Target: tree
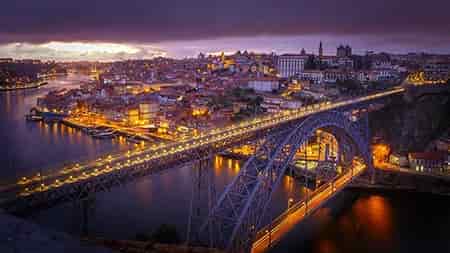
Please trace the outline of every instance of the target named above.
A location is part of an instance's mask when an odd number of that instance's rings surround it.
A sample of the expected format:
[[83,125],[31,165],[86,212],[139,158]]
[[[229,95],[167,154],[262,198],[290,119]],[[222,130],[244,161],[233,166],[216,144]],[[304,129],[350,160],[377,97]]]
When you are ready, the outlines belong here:
[[338,80],[336,81],[337,85],[340,89],[352,91],[357,90],[361,87],[360,86],[358,82],[354,80],[349,79],[347,80],[342,80],[344,81]]
[[144,241],[142,242],[150,241],[150,237],[147,234],[143,233],[137,233],[135,237],[136,240],[139,241]]
[[261,96],[256,96],[249,101],[248,105],[248,109],[252,111],[251,112],[252,114],[256,114],[262,111],[261,105],[264,100]]
[[161,243],[170,244],[176,244],[181,242],[178,232],[175,226],[166,224],[163,224],[157,228],[154,232],[151,237],[154,241]]
[[232,88],[231,95],[232,96],[238,99],[245,99],[250,95],[254,93],[254,90],[252,89],[245,89],[238,87],[233,89]]

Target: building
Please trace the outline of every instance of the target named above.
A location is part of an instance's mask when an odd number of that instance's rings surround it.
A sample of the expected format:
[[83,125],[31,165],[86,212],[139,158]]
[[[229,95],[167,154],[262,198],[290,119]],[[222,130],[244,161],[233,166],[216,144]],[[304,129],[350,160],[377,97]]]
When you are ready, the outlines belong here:
[[11,58],[0,58],[0,63],[12,63],[14,60]]
[[155,101],[156,102],[148,102],[140,103],[139,106],[139,120],[140,120],[146,123],[150,123],[153,119],[155,119],[160,109],[159,103]]
[[341,45],[337,48],[337,51],[336,56],[340,58],[343,57],[351,57],[352,55],[352,48],[348,45],[345,46]]
[[334,56],[323,56],[318,60],[320,60],[320,64],[326,65],[327,67],[336,68],[340,65],[338,63],[338,58]]
[[319,84],[323,83],[324,79],[324,72],[320,70],[304,70],[304,71],[298,74],[299,79],[305,81],[310,81],[310,82],[315,84]]
[[409,164],[408,158],[406,154],[394,153],[393,153],[389,155],[389,163],[402,167],[407,167]]
[[319,52],[318,50],[319,57],[320,59],[323,55],[323,48],[322,41],[320,41],[319,46]]
[[373,82],[390,81],[394,80],[399,77],[399,73],[395,70],[391,69],[376,69],[378,70],[363,71],[359,71],[357,74],[357,80],[362,83],[367,82]]
[[447,153],[446,162],[446,170],[449,171],[450,169],[450,153]]
[[200,104],[193,103],[192,105],[191,103],[192,116],[197,117],[199,117],[204,116],[208,114],[209,110],[208,106]]
[[301,101],[295,100],[286,100],[282,102],[281,107],[283,109],[300,109],[302,107],[303,103]]
[[435,148],[439,151],[445,153],[447,153],[446,165],[446,169],[449,170],[450,170],[450,130],[448,130],[448,131],[435,141]]
[[424,152],[420,153],[409,153],[408,157],[411,169],[422,172],[443,172],[447,167],[447,162],[448,156],[446,152]]
[[279,81],[277,78],[271,77],[264,77],[262,78],[258,78],[251,80],[248,81],[248,88],[252,88],[253,89],[256,91],[263,92],[270,92],[275,91],[279,89]]
[[272,95],[264,95],[263,98],[263,102],[261,105],[261,107],[265,109],[268,113],[277,113],[281,111],[281,107],[284,101],[284,99],[278,96]]
[[305,63],[307,59],[306,55],[289,54],[285,54],[278,57],[277,68],[278,74],[279,72],[280,77],[284,78],[288,78],[296,75],[300,73],[304,70]]
[[450,62],[449,62],[430,61],[432,62],[427,62],[423,67],[423,69],[428,80],[446,80],[450,78]]
[[126,111],[126,120],[129,126],[130,125],[138,125],[139,123],[139,109],[137,109],[131,108]]
[[381,60],[377,60],[372,62],[371,65],[371,69],[375,69],[373,70],[380,69],[394,69],[394,65],[392,64],[390,60],[386,60],[382,59]]
[[390,69],[380,69],[374,71],[376,81],[388,81],[395,80],[399,75],[397,72],[397,71]]
[[450,134],[440,137],[437,141],[436,139],[435,145],[437,150],[445,152],[449,152],[450,154]]
[[337,62],[338,67],[340,68],[349,69],[353,69],[354,67],[354,62],[352,58],[348,57],[338,57]]
[[324,82],[329,83],[335,83],[338,81],[343,81],[353,79],[355,78],[354,72],[350,72],[337,69],[329,69],[324,72]]
[[243,110],[246,110],[247,108],[247,103],[241,102],[234,102],[232,103],[233,109],[233,113],[238,113]]

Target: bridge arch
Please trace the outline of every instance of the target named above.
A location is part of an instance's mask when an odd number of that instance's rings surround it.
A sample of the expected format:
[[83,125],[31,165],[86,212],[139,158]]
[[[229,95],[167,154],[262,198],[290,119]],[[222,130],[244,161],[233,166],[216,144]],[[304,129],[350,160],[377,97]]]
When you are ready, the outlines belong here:
[[248,252],[251,247],[255,234],[262,225],[262,219],[269,204],[273,192],[277,187],[286,170],[288,165],[292,160],[297,150],[309,139],[314,135],[317,129],[326,129],[339,136],[350,140],[368,167],[372,168],[372,160],[370,152],[368,135],[366,131],[367,125],[363,118],[358,121],[352,121],[341,112],[329,111],[308,117],[290,130],[282,134],[268,137],[266,141],[246,162],[236,177],[226,188],[211,211],[210,215],[202,228],[208,227],[212,228],[215,239],[214,247],[225,248],[233,252]]

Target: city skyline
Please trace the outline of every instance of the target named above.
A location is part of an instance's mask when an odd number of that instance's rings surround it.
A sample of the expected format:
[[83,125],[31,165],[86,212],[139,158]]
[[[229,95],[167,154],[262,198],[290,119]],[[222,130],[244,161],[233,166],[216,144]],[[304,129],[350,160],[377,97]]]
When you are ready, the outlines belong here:
[[174,0],[158,3],[146,1],[137,1],[127,5],[115,2],[96,1],[92,3],[84,1],[68,4],[50,0],[27,4],[5,3],[0,11],[0,57],[52,59],[53,60],[111,60],[151,58],[155,56],[165,56],[179,58],[196,56],[199,52],[210,53],[221,51],[230,52],[245,50],[259,52],[294,53],[304,48],[309,52],[316,53],[319,41],[324,41],[325,54],[333,54],[338,43],[350,44],[359,55],[367,50],[394,53],[422,52],[450,54],[450,35],[449,18],[445,10],[450,9],[449,2],[442,0],[433,0],[425,5],[420,1],[410,1],[407,6],[400,1],[360,1],[356,4],[349,1],[341,1],[337,4],[330,1],[322,1],[314,3],[303,1],[284,1],[275,5],[269,1],[257,1],[216,3],[201,0],[187,3]]
[[0,252],[162,253],[211,252],[236,253],[335,252],[358,253],[406,253],[427,251],[450,252],[447,229],[450,225],[450,17],[450,0],[226,0],[80,0],[74,1],[40,0],[12,0],[3,2],[0,11],[0,137],[0,225]]
[[[336,55],[336,48],[340,45],[351,45],[356,55],[363,55],[368,51],[379,53],[401,54],[416,53],[441,54],[443,55],[450,54],[450,51],[440,50],[440,47],[432,48],[416,46],[405,47],[404,45],[396,44],[392,44],[387,48],[377,45],[378,39],[366,44],[363,40],[340,39],[325,37],[322,41],[320,37],[312,37],[306,38],[297,36],[287,37],[264,37],[262,36],[254,38],[228,38],[199,41],[191,41],[169,42],[162,44],[133,44],[109,42],[85,42],[81,41],[67,42],[53,41],[40,44],[36,44],[24,42],[19,42],[4,44],[0,44],[0,57],[6,58],[23,59],[34,59],[64,61],[111,61],[149,59],[156,57],[166,57],[179,59],[197,57],[199,53],[216,55],[222,52],[226,54],[232,54],[238,51],[244,51],[271,54],[300,53],[301,49],[305,49],[308,54],[313,54],[318,55],[318,45],[321,40],[324,44],[324,55]],[[256,41],[262,41],[261,45],[251,44]]]

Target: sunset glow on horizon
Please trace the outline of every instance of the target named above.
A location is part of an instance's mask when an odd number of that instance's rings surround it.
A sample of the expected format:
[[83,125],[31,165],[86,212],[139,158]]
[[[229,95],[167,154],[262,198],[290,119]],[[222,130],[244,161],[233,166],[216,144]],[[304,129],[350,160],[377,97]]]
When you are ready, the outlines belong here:
[[33,59],[64,61],[110,61],[134,59],[150,59],[156,57],[166,57],[175,58],[196,57],[200,53],[207,55],[219,55],[223,52],[227,55],[232,54],[238,50],[259,53],[299,53],[303,47],[307,53],[317,53],[319,41],[323,41],[324,53],[328,55],[334,55],[337,46],[343,43],[352,45],[355,53],[364,54],[368,49],[377,52],[392,52],[397,53],[420,52],[438,53],[446,51],[446,44],[437,45],[430,51],[428,47],[413,45],[406,46],[391,39],[391,41],[376,37],[316,35],[312,36],[265,36],[231,37],[195,40],[166,41],[155,43],[135,42],[79,41],[53,41],[41,43],[16,42],[0,44],[0,57],[8,57],[18,59]]

